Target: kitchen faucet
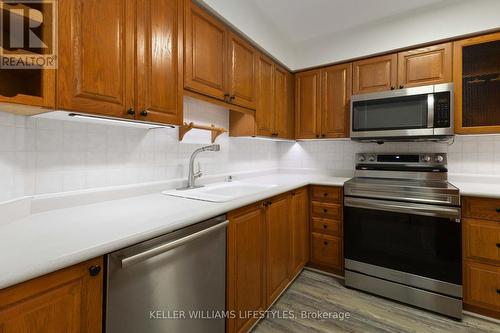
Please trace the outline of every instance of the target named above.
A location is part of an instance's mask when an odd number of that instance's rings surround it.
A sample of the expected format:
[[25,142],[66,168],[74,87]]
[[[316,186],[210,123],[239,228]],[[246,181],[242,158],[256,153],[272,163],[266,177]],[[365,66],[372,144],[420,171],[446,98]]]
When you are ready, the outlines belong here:
[[199,187],[203,187],[203,185],[200,185],[196,186],[195,184],[195,180],[200,177],[202,176],[202,174],[201,170],[198,170],[195,174],[194,169],[194,161],[197,155],[202,152],[207,151],[220,151],[220,145],[218,144],[215,144],[203,147],[202,147],[195,150],[190,157],[188,175],[188,182],[187,187],[180,189],[191,189]]

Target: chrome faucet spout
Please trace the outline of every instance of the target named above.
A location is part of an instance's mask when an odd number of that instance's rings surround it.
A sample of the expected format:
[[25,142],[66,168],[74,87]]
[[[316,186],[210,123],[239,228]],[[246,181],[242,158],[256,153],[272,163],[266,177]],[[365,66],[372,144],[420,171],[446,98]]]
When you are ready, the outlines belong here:
[[197,187],[195,183],[196,178],[202,177],[202,173],[200,169],[196,174],[194,171],[194,162],[197,155],[202,152],[207,151],[220,151],[220,145],[218,144],[214,144],[212,145],[206,146],[196,149],[192,154],[190,158],[189,164],[188,175],[188,181],[187,188],[190,189]]

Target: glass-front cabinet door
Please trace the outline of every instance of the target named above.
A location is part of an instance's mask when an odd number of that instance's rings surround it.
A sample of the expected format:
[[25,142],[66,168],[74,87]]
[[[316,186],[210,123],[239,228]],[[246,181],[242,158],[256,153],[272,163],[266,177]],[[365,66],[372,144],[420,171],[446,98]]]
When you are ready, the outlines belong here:
[[459,134],[490,133],[500,133],[500,32],[492,34],[461,40],[454,43],[454,71],[455,93],[455,132]]

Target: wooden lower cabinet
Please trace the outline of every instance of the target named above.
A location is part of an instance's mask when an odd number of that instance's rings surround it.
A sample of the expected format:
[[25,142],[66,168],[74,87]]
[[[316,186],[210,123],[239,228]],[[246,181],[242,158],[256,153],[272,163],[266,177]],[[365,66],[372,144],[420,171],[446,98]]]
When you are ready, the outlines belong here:
[[4,289],[0,291],[0,333],[97,333],[102,332],[103,274],[101,269],[94,277],[90,272],[92,267],[103,267],[103,258],[96,258],[68,268]]
[[292,233],[291,238],[291,266],[290,271],[292,277],[298,274],[300,271],[309,260],[310,255],[309,246],[309,192],[307,187],[293,191],[291,194],[290,209],[290,228]]
[[311,227],[311,242],[310,246],[311,256],[309,265],[314,268],[330,272],[339,275],[343,275],[343,263],[344,259],[343,254],[343,190],[341,187],[319,186],[312,186],[311,191],[311,199],[310,203],[311,209],[311,219],[310,223]]
[[462,201],[462,213],[464,217],[462,221],[463,255],[463,275],[464,309],[500,319],[500,199],[465,197]]
[[236,318],[227,318],[227,333],[241,333],[249,331],[259,318],[248,314],[252,311],[264,311],[268,309],[300,271],[308,260],[308,188],[302,188],[228,213],[227,285],[227,310],[235,314]]

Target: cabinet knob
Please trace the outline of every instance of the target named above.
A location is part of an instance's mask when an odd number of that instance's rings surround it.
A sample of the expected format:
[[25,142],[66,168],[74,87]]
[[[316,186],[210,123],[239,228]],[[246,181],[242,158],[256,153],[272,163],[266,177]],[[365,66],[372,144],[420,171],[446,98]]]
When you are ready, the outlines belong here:
[[324,241],[324,244],[325,246],[329,244],[328,243],[327,241]]
[[327,229],[327,225],[326,224],[322,226],[324,227],[322,228]]
[[226,93],[225,95],[224,93],[224,101],[227,102],[229,101],[230,94]]
[[233,101],[235,99],[235,95],[231,95],[230,97],[230,101]]
[[390,88],[391,90],[395,90],[395,87],[391,86]]
[[325,134],[321,134],[321,137],[325,138],[323,137],[327,136]]
[[328,195],[328,193],[324,193],[324,196],[327,197]]
[[127,111],[128,116],[129,115],[133,115],[131,116],[135,115],[135,110],[133,108],[129,108]]
[[496,247],[499,248],[500,248],[500,243],[496,243]]
[[500,289],[496,289],[496,293],[499,294],[500,294]]
[[323,212],[326,213],[328,212],[328,209],[323,209]]
[[89,267],[89,274],[92,276],[96,276],[100,273],[101,269],[102,268],[98,265],[94,265],[94,266]]
[[321,136],[318,134],[316,134],[316,138],[319,138]]
[[146,110],[142,110],[144,111],[141,111],[140,115],[144,117],[146,117],[148,115],[148,111]]
[[400,85],[399,88],[399,89],[403,89],[404,87],[404,85]]
[[499,213],[500,213],[500,207],[498,208],[496,208],[496,212]]

